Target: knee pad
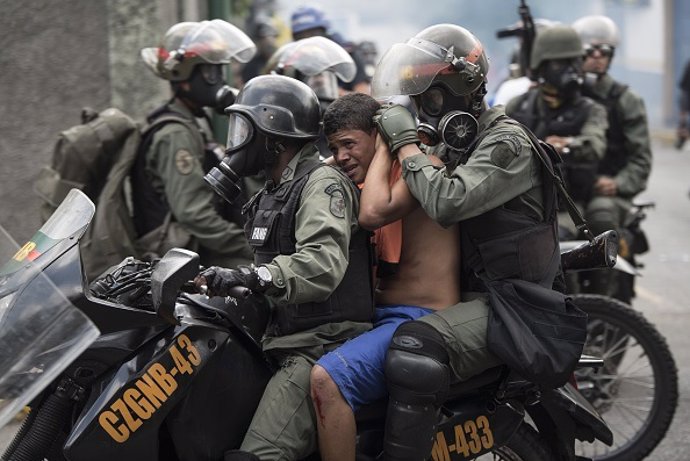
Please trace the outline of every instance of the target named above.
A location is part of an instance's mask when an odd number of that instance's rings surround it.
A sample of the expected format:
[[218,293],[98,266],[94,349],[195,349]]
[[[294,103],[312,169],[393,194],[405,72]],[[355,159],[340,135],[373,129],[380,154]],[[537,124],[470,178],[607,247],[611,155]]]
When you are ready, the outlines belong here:
[[433,327],[423,322],[413,321],[402,324],[396,331],[394,335],[386,357],[385,372],[388,384],[389,392],[393,399],[412,404],[433,404],[440,405],[446,396],[450,381],[450,372],[448,364],[448,354],[442,337]]

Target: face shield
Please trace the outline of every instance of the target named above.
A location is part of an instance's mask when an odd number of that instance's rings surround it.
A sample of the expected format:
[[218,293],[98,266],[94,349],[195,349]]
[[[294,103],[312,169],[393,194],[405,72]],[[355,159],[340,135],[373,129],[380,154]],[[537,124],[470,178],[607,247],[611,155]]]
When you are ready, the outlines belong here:
[[355,63],[347,51],[335,42],[324,37],[311,37],[284,45],[275,52],[269,63],[268,67],[275,73],[295,77],[289,73],[296,71],[307,77],[312,77],[327,71],[331,72],[342,81],[349,82],[353,80],[357,71]]
[[[377,99],[382,100],[399,95],[417,95],[424,92],[437,80],[454,79],[456,85],[447,85],[450,91],[457,96],[463,96],[471,93],[478,88],[484,78],[483,73],[479,64],[471,62],[465,57],[456,57],[454,53],[454,46],[447,49],[433,42],[419,38],[413,38],[402,44],[397,44],[387,51],[379,63],[372,80],[372,95]],[[484,55],[480,53],[480,60]]]
[[232,57],[242,63],[248,62],[253,56],[256,50],[255,45],[244,32],[223,20],[216,19],[209,21],[201,21],[198,26],[187,33],[181,42],[178,49],[184,51],[185,57],[189,55],[198,56],[204,61],[211,64],[222,64],[229,63]]
[[215,19],[210,21],[179,23],[170,28],[163,39],[161,46],[146,48],[141,51],[141,57],[147,65],[159,77],[172,81],[182,81],[188,79],[192,72],[193,68],[199,64],[229,64],[232,58],[242,63],[248,62],[256,52],[256,47],[249,37],[238,28],[222,20]]

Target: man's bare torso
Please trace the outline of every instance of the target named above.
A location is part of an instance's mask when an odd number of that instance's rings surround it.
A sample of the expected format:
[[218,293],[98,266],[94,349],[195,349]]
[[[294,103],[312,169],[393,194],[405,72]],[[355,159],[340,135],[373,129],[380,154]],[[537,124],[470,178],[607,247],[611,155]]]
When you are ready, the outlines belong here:
[[419,306],[439,310],[460,302],[460,241],[458,224],[445,229],[430,218],[420,206],[402,219],[402,250],[396,274],[381,279],[376,295],[377,304],[402,305]]

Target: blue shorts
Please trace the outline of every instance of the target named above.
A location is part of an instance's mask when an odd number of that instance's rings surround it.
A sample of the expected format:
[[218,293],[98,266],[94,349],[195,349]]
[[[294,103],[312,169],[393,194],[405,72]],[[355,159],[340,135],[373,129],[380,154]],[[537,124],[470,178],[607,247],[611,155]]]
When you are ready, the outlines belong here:
[[345,399],[354,411],[363,405],[374,402],[387,396],[387,390],[384,372],[386,354],[394,332],[401,323],[419,318],[434,312],[432,309],[410,306],[387,306],[377,308],[375,312],[373,329],[349,340],[339,347],[321,357],[316,363],[326,370],[337,385]]

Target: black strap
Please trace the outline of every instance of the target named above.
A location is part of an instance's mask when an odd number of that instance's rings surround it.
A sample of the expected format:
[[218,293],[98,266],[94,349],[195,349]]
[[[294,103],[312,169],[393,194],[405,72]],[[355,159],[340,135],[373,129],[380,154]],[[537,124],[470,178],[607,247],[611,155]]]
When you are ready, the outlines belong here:
[[593,241],[594,237],[589,229],[586,221],[577,207],[564,185],[561,177],[554,171],[552,163],[545,159],[549,154],[545,152],[536,136],[528,129],[516,121],[509,119],[520,126],[528,137],[532,145],[536,150],[538,154],[537,156],[551,176],[555,184],[559,194],[566,204],[567,210],[573,222],[579,231],[583,233],[590,242]]

